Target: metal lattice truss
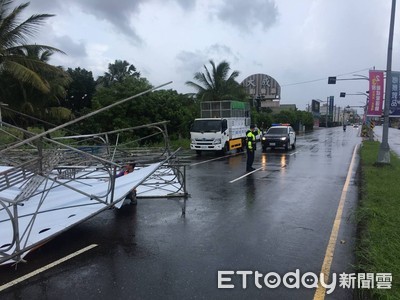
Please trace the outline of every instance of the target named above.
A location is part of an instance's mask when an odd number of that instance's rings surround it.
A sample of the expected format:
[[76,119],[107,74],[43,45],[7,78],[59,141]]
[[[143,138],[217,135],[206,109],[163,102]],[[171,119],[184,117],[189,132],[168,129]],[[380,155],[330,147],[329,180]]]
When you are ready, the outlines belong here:
[[[152,161],[148,162],[136,154],[129,154],[125,161],[137,161],[137,166],[133,172],[121,177],[115,178],[117,173],[123,165],[121,160],[117,163],[78,149],[74,150],[69,146],[63,147],[57,142],[57,149],[50,149],[48,144],[40,146],[46,150],[37,151],[38,157],[14,166],[0,165],[0,263],[18,262],[26,255],[28,251],[40,245],[55,236],[111,207],[120,208],[128,194],[135,188],[138,198],[171,197],[183,197],[187,195],[185,188],[184,169],[175,160],[175,154],[165,150],[162,159],[154,162],[155,157],[163,154],[153,152]],[[22,149],[19,157],[24,157]]]
[[[36,135],[1,121],[0,134],[10,135],[10,130],[18,130],[31,137],[22,140],[16,136],[14,141],[0,150],[0,264],[22,261],[28,252],[79,223],[83,222],[105,210],[113,207],[120,208],[129,194],[135,189],[138,198],[169,197],[182,197],[186,200],[187,194],[185,184],[185,168],[176,160],[176,151],[171,153],[169,146],[166,121],[90,135],[78,135],[54,139],[48,138],[46,132]],[[145,128],[149,137],[162,133],[164,141],[164,147],[148,149],[130,148],[125,145],[118,144],[118,138],[121,133],[128,134]],[[133,172],[120,177],[115,176],[127,162],[135,162],[136,166]],[[94,139],[100,141],[101,145],[86,141]],[[135,133],[134,137],[139,140],[144,138]],[[115,141],[111,147],[109,140]]]

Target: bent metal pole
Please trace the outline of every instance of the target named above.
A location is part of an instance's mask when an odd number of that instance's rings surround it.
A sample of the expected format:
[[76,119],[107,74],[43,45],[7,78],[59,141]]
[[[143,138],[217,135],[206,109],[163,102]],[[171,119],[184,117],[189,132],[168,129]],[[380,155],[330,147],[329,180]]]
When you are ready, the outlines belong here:
[[158,89],[171,83],[173,82],[171,81],[166,83],[165,83],[156,87],[152,88],[135,95],[121,100],[102,108],[75,119],[63,124],[36,135],[32,137],[28,138],[21,142],[17,143],[2,150],[0,150],[0,154],[1,154],[7,150],[13,149],[37,139],[47,135],[48,134],[58,130],[66,127],[72,124],[76,123],[80,121],[88,118],[99,113],[107,110],[113,107],[121,104],[138,97],[157,89]]

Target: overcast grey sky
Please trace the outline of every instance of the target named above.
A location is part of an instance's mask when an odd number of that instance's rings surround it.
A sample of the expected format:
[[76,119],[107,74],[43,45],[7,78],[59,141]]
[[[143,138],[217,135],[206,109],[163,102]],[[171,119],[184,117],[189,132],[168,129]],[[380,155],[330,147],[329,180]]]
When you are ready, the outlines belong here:
[[[172,80],[174,82],[165,88],[172,88],[181,93],[194,92],[184,82],[193,79],[194,73],[203,69],[211,58],[217,63],[223,60],[229,61],[232,70],[240,71],[239,82],[251,74],[264,73],[276,79],[282,88],[282,103],[295,103],[299,109],[305,109],[312,99],[326,100],[327,96],[334,95],[337,106],[362,105],[366,97],[358,96],[338,97],[341,91],[349,93],[365,92],[368,88],[368,80],[340,81],[335,86],[327,84],[327,76],[342,75],[338,78],[356,78],[355,74],[367,76],[369,68],[386,69],[391,0],[385,0],[187,0],[67,0],[33,0],[26,11],[28,15],[39,13],[49,13],[57,15],[48,20],[33,42],[54,46],[66,52],[66,56],[54,55],[50,63],[72,68],[81,67],[93,72],[95,79],[106,71],[109,63],[113,63],[116,59],[125,60],[132,64],[155,86]],[[395,30],[393,53],[393,70],[400,70],[400,39],[399,30]],[[28,2],[18,0],[17,4]]]

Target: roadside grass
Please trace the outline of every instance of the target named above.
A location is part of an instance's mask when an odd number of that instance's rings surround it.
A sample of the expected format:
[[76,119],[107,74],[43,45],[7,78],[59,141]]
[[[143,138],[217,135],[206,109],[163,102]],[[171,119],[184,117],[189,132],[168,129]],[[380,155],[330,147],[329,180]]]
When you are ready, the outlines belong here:
[[190,149],[190,141],[189,139],[185,139],[181,138],[182,139],[172,140],[170,142],[173,149],[178,149],[180,147],[184,150]]
[[[190,149],[190,139],[180,138],[178,139],[170,139],[169,142],[170,146],[172,150],[175,150],[179,148],[182,148],[182,150],[186,150]],[[165,146],[164,142],[160,143],[156,143],[152,146],[160,147],[164,147]]]
[[6,127],[5,126],[1,128],[0,137],[0,144],[1,146],[13,143],[14,142],[18,139],[22,139],[23,136],[22,133],[15,129]]
[[400,299],[400,179],[400,160],[395,154],[391,154],[391,164],[386,166],[376,166],[375,163],[378,155],[379,143],[377,142],[364,141],[361,150],[361,191],[360,204],[357,213],[357,218],[359,226],[359,238],[356,252],[358,273],[391,273],[393,277],[391,281],[392,285],[391,289],[377,289],[375,280],[375,288],[370,290],[364,289],[359,290],[359,297],[365,300],[365,297],[373,299]]

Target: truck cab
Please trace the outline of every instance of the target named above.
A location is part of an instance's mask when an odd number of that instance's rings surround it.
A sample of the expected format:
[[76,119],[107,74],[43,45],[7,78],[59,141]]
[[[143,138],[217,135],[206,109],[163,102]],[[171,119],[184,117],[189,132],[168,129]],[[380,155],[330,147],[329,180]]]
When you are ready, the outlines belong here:
[[228,127],[226,119],[212,118],[207,118],[205,119],[195,119],[193,124],[191,128],[191,149],[199,151],[206,150],[214,150],[219,151],[223,150],[227,140],[227,131]]
[[249,128],[250,124],[250,118],[247,103],[227,100],[228,101],[201,102],[201,118],[195,119],[191,127],[190,133],[191,139],[190,148],[199,154],[203,151],[218,151],[227,152],[234,149],[243,149],[246,132]]

